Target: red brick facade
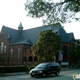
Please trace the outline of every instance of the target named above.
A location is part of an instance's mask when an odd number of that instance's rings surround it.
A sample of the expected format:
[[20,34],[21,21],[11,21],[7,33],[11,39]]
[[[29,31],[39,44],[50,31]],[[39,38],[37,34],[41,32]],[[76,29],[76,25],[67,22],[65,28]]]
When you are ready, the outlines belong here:
[[[1,33],[0,33],[0,43],[2,43],[3,42],[4,45],[3,45],[3,52],[2,53],[0,52],[0,57],[1,59],[0,59],[0,66],[7,66],[10,65],[10,66],[14,66],[14,65],[32,65],[32,64],[35,64],[35,65],[38,64],[36,60],[37,60],[35,56],[33,56],[33,54],[31,53],[31,49],[26,49],[26,50],[23,50],[23,47],[24,45],[9,45],[9,40],[7,38],[6,34],[4,33],[4,30],[2,29]],[[10,62],[10,50],[13,49],[13,59],[12,62]],[[20,48],[20,61],[18,63],[17,56],[19,56],[17,54],[18,53],[18,48]],[[6,53],[4,53],[4,46],[6,45]],[[26,61],[23,62],[23,57],[26,57]],[[32,59],[30,60],[30,58]],[[1,47],[0,48],[1,48]],[[1,49],[0,49],[1,50]],[[2,58],[1,57],[2,57]]]
[[[6,53],[1,53],[0,56],[5,56],[5,60],[1,62],[0,63],[1,67],[3,64],[5,67],[6,65],[11,65],[12,66],[13,65],[14,66],[14,65],[37,65],[39,63],[36,61],[37,59],[35,60],[35,58],[32,53],[32,54],[30,49],[22,50],[24,45],[15,45],[15,46],[13,45],[13,46],[9,46],[8,43],[6,43],[6,39],[4,38],[5,40],[2,39],[2,41],[0,41],[1,42],[4,41],[4,43],[7,47],[6,47],[7,49],[6,49],[7,50]],[[69,44],[62,44],[62,46],[66,45],[68,49],[67,51],[67,56],[68,56],[68,62],[70,62],[70,45]],[[13,61],[11,63],[9,59],[10,59],[10,55],[9,55],[10,54],[10,50],[13,49]],[[20,48],[20,61],[19,62],[17,61],[17,53],[18,53],[18,48]],[[26,57],[26,60],[24,62],[23,59],[24,57]],[[30,59],[31,56],[31,59]],[[0,40],[1,40],[1,39]]]
[[[30,48],[26,49],[24,49],[22,48],[26,45],[9,45],[9,41],[3,29],[2,30],[0,34],[0,43],[4,42],[3,43],[3,47],[2,45],[3,49],[3,51],[1,54],[1,48],[0,51],[0,66],[7,66],[10,65],[8,66],[13,65],[11,66],[18,65],[37,65],[38,63],[37,58],[34,56],[33,55]],[[71,45],[68,43],[62,43],[61,48],[64,46],[68,47],[67,48],[67,62],[71,63],[70,62],[70,57],[71,49]],[[6,46],[6,51],[4,54],[4,46]],[[20,53],[18,56],[18,49],[20,49]],[[11,53],[11,48],[12,50],[12,55],[10,55]],[[12,61],[9,60],[12,58]]]

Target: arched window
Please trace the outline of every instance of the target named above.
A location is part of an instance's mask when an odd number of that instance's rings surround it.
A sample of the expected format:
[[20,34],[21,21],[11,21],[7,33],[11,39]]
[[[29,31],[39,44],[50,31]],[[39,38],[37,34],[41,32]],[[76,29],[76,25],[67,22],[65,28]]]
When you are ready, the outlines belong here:
[[4,47],[4,53],[6,53],[6,44]]
[[1,51],[0,52],[3,53],[4,43],[5,42],[1,42]]
[[20,48],[18,48],[18,53],[17,58],[18,56],[17,60],[18,58],[18,62],[20,62]]
[[29,62],[32,62],[32,56],[29,57]]
[[35,55],[34,60],[35,63],[37,61],[37,57]]
[[11,49],[10,54],[10,62],[14,61],[13,60],[13,49]]

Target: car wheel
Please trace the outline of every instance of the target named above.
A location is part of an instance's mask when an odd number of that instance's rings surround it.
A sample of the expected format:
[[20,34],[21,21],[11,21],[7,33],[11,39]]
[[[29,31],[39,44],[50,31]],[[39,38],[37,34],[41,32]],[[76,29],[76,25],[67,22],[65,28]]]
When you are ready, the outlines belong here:
[[32,75],[31,73],[31,77],[35,77]]
[[47,75],[44,73],[43,72],[42,77],[45,77]]
[[58,76],[59,74],[58,70],[55,75]]

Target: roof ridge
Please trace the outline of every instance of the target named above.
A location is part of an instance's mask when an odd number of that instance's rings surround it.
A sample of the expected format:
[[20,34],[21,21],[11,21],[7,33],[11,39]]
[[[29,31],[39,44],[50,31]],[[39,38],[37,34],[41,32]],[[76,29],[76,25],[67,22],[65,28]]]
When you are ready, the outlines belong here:
[[7,28],[11,29],[16,30],[16,29],[8,27],[3,25],[3,28]]
[[54,26],[57,27],[57,25],[62,25],[59,23],[54,23],[56,24],[53,24],[49,25],[51,24],[45,25],[44,25],[37,27],[26,29],[23,31],[28,30],[37,29],[38,28],[45,27],[49,26],[51,28],[50,26]]

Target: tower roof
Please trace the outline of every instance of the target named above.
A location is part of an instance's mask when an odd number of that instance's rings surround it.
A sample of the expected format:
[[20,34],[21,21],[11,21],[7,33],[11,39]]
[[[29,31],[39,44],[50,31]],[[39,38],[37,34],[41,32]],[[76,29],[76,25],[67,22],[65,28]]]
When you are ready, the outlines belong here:
[[21,21],[18,27],[18,30],[22,30],[23,28]]

